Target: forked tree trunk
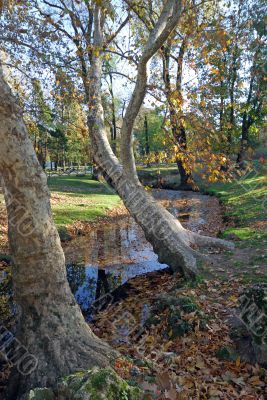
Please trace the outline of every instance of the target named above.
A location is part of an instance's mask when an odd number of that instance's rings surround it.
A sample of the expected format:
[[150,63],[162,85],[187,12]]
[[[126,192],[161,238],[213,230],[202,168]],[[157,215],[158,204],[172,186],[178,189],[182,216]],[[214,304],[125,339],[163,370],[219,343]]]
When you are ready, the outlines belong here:
[[[205,237],[189,231],[183,228],[179,221],[173,216],[144,190],[137,177],[135,165],[132,164],[131,153],[128,148],[129,158],[125,164],[121,165],[112,150],[105,133],[104,118],[103,109],[101,101],[101,82],[102,64],[100,52],[102,45],[102,37],[101,14],[100,9],[95,11],[95,23],[94,44],[99,51],[95,51],[92,60],[91,72],[89,80],[90,84],[90,95],[88,121],[88,126],[91,138],[95,159],[102,170],[108,175],[127,208],[136,221],[142,228],[147,239],[152,245],[159,258],[160,262],[168,264],[174,271],[178,271],[188,278],[194,278],[197,273],[196,259],[200,254],[193,248],[196,246],[202,247],[213,246],[225,248],[233,247],[232,245],[223,240]],[[127,120],[127,111],[123,124],[129,127],[130,123]],[[127,148],[124,137],[124,145],[122,148],[122,152]],[[122,153],[123,159],[126,159],[126,154]],[[135,112],[131,109],[131,113]]]
[[[66,278],[65,261],[64,255],[56,228],[53,222],[50,205],[50,197],[46,179],[35,153],[22,118],[21,112],[6,82],[0,73],[0,173],[3,183],[9,223],[9,240],[14,261],[13,272],[13,282],[16,302],[19,308],[19,322],[17,334],[17,338],[25,347],[29,353],[37,359],[37,365],[32,364],[33,371],[26,375],[19,374],[12,383],[12,390],[10,396],[13,400],[29,389],[36,386],[49,386],[54,384],[57,378],[81,368],[89,368],[96,365],[103,366],[110,364],[113,354],[110,348],[93,334],[86,323],[76,302],[71,292]],[[10,352],[9,358],[15,357],[15,353]],[[24,367],[21,361],[19,370]],[[19,346],[13,341],[15,348]],[[28,372],[32,369],[28,365]]]

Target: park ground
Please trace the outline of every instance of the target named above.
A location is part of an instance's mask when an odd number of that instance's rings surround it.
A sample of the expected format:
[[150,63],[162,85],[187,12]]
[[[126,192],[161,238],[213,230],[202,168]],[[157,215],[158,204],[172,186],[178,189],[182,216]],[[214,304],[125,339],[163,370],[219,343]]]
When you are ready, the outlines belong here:
[[[146,276],[140,276],[128,282],[127,296],[98,314],[92,326],[95,333],[116,347],[125,357],[117,360],[116,369],[119,374],[126,379],[141,386],[148,394],[146,399],[223,399],[264,400],[267,396],[267,378],[266,371],[258,365],[242,361],[229,334],[230,329],[228,319],[234,311],[238,302],[238,296],[247,285],[260,282],[267,282],[267,224],[266,215],[267,181],[264,166],[255,163],[255,167],[248,175],[237,177],[231,182],[202,185],[201,190],[219,198],[221,205],[218,213],[223,211],[224,223],[220,236],[235,241],[235,250],[212,254],[212,262],[200,265],[200,274],[198,280],[193,283],[184,282],[181,277],[172,275],[167,272],[156,272]],[[52,177],[49,181],[54,219],[59,229],[72,237],[89,229],[93,225],[109,221],[110,218],[118,218],[126,212],[119,198],[106,184],[93,181],[88,176],[80,177]],[[126,314],[133,318],[136,324],[143,327],[141,332],[131,331],[128,340],[118,339],[118,329],[120,332],[120,316]],[[8,253],[6,232],[7,232],[5,212],[2,206],[1,215],[1,253]],[[170,310],[174,310],[176,299],[187,299],[182,317],[174,313],[170,314]],[[157,320],[144,325],[142,321],[146,307],[152,309],[157,316]],[[174,176],[174,168],[162,167],[161,174]],[[178,333],[175,329],[178,319],[180,328]],[[147,171],[152,174],[156,172],[152,168]],[[154,300],[160,294],[161,302]]]
[[[223,399],[264,400],[267,396],[267,372],[257,364],[243,362],[230,335],[229,318],[234,315],[240,293],[250,284],[267,281],[267,245],[266,212],[267,180],[263,168],[256,164],[255,169],[245,176],[237,178],[231,182],[212,184],[207,187],[203,185],[202,190],[219,197],[224,214],[225,226],[220,236],[233,240],[236,246],[235,250],[212,255],[212,263],[200,266],[201,272],[196,283],[186,283],[181,279],[167,273],[152,273],[149,278],[142,276],[132,280],[127,298],[99,315],[93,327],[96,334],[118,348],[122,354],[132,357],[128,363],[122,360],[118,364],[118,372],[128,379],[133,379],[130,373],[133,361],[141,365],[138,378],[134,378],[146,391],[151,393],[151,399],[208,399],[212,400]],[[152,309],[155,316],[140,334],[133,330],[129,341],[118,340],[118,327],[121,315],[128,315],[141,326],[144,313],[144,306]],[[179,321],[180,316],[175,313],[175,301],[187,298],[189,303],[185,305],[183,318]],[[207,329],[202,330],[201,326],[204,320]],[[115,329],[111,335],[110,329],[111,325]],[[175,330],[178,323],[181,331]],[[110,315],[114,316],[111,324]]]

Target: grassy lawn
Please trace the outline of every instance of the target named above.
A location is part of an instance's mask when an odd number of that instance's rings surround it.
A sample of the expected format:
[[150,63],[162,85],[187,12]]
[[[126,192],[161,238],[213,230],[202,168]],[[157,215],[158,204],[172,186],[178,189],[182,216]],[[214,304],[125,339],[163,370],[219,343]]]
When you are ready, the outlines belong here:
[[54,219],[57,225],[61,226],[72,223],[77,220],[85,221],[89,221],[99,216],[105,215],[107,211],[119,205],[121,201],[118,195],[106,184],[91,180],[89,176],[80,177],[72,176],[64,176],[60,177],[52,177],[48,179],[48,183],[51,193],[51,200]]
[[232,234],[238,237],[240,241],[236,241],[236,252],[225,252],[226,259],[222,262],[223,268],[228,265],[231,271],[235,273],[241,278],[241,282],[245,284],[249,284],[261,282],[267,282],[267,251],[267,183],[266,168],[256,163],[253,171],[228,183],[220,183],[210,184],[204,187],[206,192],[218,196],[226,209],[225,214],[230,223],[230,227],[223,232],[221,236],[225,238]]
[[266,170],[256,164],[254,170],[242,177],[236,179],[229,183],[219,183],[210,185],[206,190],[211,194],[214,194],[220,198],[222,203],[226,205],[226,216],[235,222],[235,227],[228,228],[223,234],[235,233],[241,240],[254,242],[254,241],[259,242],[264,239],[267,239],[267,234],[266,230],[267,222],[267,181]]

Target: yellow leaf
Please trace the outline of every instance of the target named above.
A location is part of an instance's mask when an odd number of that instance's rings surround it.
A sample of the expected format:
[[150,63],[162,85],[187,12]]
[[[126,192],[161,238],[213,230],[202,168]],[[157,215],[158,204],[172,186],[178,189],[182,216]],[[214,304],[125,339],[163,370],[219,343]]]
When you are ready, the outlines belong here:
[[218,69],[214,68],[211,68],[211,72],[216,75],[218,75],[220,73]]
[[228,299],[233,302],[236,302],[237,301],[237,297],[233,295],[228,298]]

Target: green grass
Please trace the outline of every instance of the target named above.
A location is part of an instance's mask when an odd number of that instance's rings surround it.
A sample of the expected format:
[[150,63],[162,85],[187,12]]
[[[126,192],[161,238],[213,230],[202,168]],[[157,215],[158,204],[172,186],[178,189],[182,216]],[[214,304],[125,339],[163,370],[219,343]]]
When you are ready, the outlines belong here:
[[249,284],[266,283],[267,281],[267,275],[257,275],[247,274],[245,275],[244,275],[242,280],[244,284]]
[[171,164],[154,164],[149,167],[141,166],[137,166],[137,170],[138,174],[140,180],[144,186],[152,186],[157,187],[158,179],[162,180],[163,183],[169,187],[174,188],[172,189],[178,188],[180,181],[180,177],[178,171],[177,165],[173,163]]
[[90,176],[85,176],[81,177],[77,176],[62,176],[58,177],[52,177],[48,178],[48,184],[51,192],[55,191],[60,192],[70,192],[76,194],[76,193],[88,195],[91,191],[92,194],[97,193],[108,194],[112,193],[112,189],[107,185],[97,181],[90,179]]
[[223,204],[227,206],[225,215],[235,222],[235,227],[228,228],[224,233],[223,236],[234,233],[236,235],[243,241],[249,241],[255,245],[267,239],[267,233],[255,228],[255,223],[263,223],[266,221],[267,203],[267,179],[266,172],[263,168],[256,165],[254,170],[245,176],[234,179],[231,183],[218,183],[210,185],[206,190],[211,194],[218,196],[221,200]]
[[170,164],[157,164],[150,166],[152,167],[137,166],[137,171],[139,176],[141,177],[143,176],[156,177],[158,173],[159,173],[164,176],[171,175],[179,175],[177,166],[174,162]]
[[79,177],[73,176],[69,177],[64,176],[60,177],[53,177],[48,179],[48,183],[52,196],[52,208],[54,220],[58,226],[63,226],[67,224],[71,224],[77,220],[86,221],[90,221],[97,217],[105,215],[107,211],[119,205],[121,201],[118,195],[106,184],[91,180],[90,177]]

